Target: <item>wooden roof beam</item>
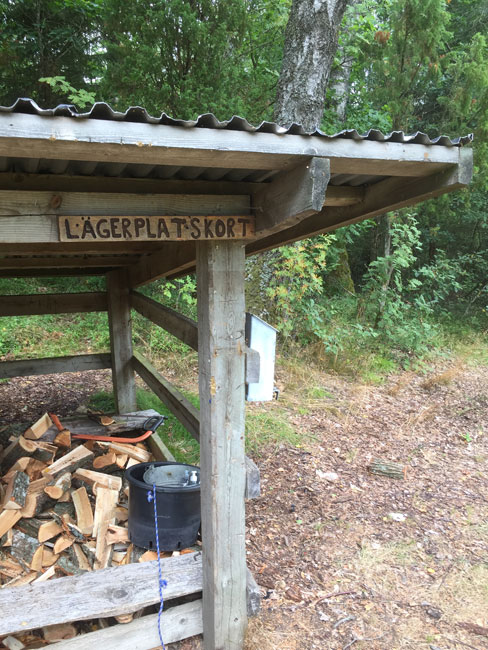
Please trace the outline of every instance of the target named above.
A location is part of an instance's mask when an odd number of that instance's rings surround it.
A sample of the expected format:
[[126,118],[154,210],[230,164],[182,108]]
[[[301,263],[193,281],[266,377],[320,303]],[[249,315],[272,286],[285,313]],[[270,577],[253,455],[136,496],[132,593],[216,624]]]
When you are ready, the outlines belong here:
[[130,255],[124,256],[106,256],[100,255],[91,257],[81,256],[59,257],[34,258],[32,257],[8,257],[0,258],[0,271],[7,270],[49,269],[56,268],[63,269],[70,268],[115,267],[131,265],[135,263],[139,260],[139,256]]
[[344,226],[418,203],[467,186],[472,178],[473,168],[472,149],[461,149],[461,161],[459,165],[429,176],[418,179],[402,178],[389,178],[367,188],[363,202],[351,206],[334,208],[326,206],[318,213],[304,220],[295,226],[259,240],[251,242],[246,246],[246,253],[251,254],[269,249]]
[[189,128],[141,123],[59,117],[46,117],[16,113],[0,115],[0,155],[26,158],[74,160],[217,168],[258,169],[280,170],[294,168],[303,156],[303,163],[311,156],[331,158],[331,173],[343,173],[412,176],[432,173],[442,166],[458,164],[460,157],[460,148],[432,145],[411,144],[313,136],[281,135],[221,129]]

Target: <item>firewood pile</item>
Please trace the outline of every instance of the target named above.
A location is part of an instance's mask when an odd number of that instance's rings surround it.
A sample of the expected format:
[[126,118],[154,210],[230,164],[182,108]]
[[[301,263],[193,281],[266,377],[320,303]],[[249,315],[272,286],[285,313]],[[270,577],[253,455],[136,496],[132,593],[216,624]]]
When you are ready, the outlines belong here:
[[0,456],[0,588],[31,584],[108,567],[157,559],[156,552],[142,549],[130,543],[127,529],[128,509],[128,486],[123,479],[124,470],[134,464],[154,460],[152,454],[143,442],[125,444],[117,442],[73,439],[69,429],[57,430],[49,415],[45,415],[20,436],[12,437]]

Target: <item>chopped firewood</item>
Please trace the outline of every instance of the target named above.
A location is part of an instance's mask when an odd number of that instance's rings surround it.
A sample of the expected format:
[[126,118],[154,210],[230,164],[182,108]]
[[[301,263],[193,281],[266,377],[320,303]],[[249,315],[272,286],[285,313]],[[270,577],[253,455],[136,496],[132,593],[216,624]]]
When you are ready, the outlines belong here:
[[16,524],[16,529],[21,531],[30,537],[37,538],[38,536],[39,529],[43,522],[39,519],[35,518],[23,518]]
[[34,581],[38,574],[35,572],[30,572],[28,573],[24,573],[17,576],[13,578],[8,582],[3,584],[1,588],[11,587],[15,586],[15,587],[24,585],[29,584]]
[[56,478],[55,482],[49,485],[44,488],[45,493],[49,495],[52,498],[57,500],[62,498],[63,494],[68,491],[71,485],[71,472],[64,472]]
[[73,562],[72,558],[66,555],[62,554],[58,560],[57,567],[66,575],[78,575],[86,572],[86,570],[79,567],[76,560]]
[[19,520],[22,516],[21,511],[17,510],[5,510],[0,513],[0,538],[15,525]]
[[12,476],[14,474],[18,471],[22,471],[27,473],[27,469],[29,465],[32,461],[31,457],[25,456],[27,457],[22,457],[17,460],[8,471],[0,478],[4,483],[8,483]]
[[78,526],[73,523],[68,513],[66,513],[60,516],[60,517],[53,512],[53,517],[63,528],[66,534],[73,537],[76,541],[85,542],[85,535],[81,531]]
[[0,539],[0,545],[4,548],[9,547],[12,545],[13,531],[11,528],[10,530],[6,532],[4,536]]
[[[67,502],[61,502],[59,499],[58,502],[52,507],[52,511],[59,516],[68,513],[72,519],[75,517],[75,509],[73,504],[71,501]],[[68,494],[71,499],[71,494],[68,492]]]
[[107,542],[107,538],[108,526],[115,523],[115,510],[117,503],[119,494],[117,490],[112,490],[98,486],[95,508],[93,531],[93,535],[96,539],[95,560],[95,569],[109,567],[111,553],[113,549]]
[[122,487],[122,478],[99,472],[80,468],[75,471],[73,475],[73,483],[76,485],[80,484],[82,486],[89,487],[93,492],[95,485],[102,487],[119,491]]
[[128,530],[127,528],[111,524],[108,527],[108,531],[106,537],[106,544],[112,544],[129,541]]
[[144,552],[138,560],[139,563],[144,562],[156,560],[158,559],[158,555],[156,551],[149,550],[145,552]]
[[133,559],[133,554],[134,546],[133,544],[129,544],[125,556],[121,561],[121,565],[126,565],[131,563]]
[[48,475],[30,483],[25,504],[21,511],[23,517],[28,518],[33,517],[53,505],[56,502],[47,495],[43,489],[53,482],[53,477]]
[[41,441],[35,442],[36,448],[32,455],[34,459],[50,464],[54,461],[54,458],[58,450],[56,446],[49,443]]
[[121,563],[125,558],[127,553],[127,551],[113,551],[112,556],[112,564],[115,562],[117,564]]
[[14,439],[7,448],[3,451],[0,463],[0,471],[3,473],[14,465],[21,457],[32,456],[37,449],[37,446],[35,442],[27,440],[22,436]]
[[29,477],[30,480],[33,481],[37,480],[43,476],[44,471],[48,464],[38,459],[31,458],[25,470],[25,472]]
[[64,429],[58,433],[52,442],[58,447],[63,448],[70,449],[71,445],[71,433],[68,429]]
[[129,458],[128,454],[116,454],[116,464],[120,470],[124,469],[127,463]]
[[139,461],[134,458],[129,457],[129,458],[126,465],[126,469],[130,468],[130,467],[139,463]]
[[24,435],[26,439],[32,440],[36,440],[42,437],[47,430],[53,425],[53,423],[47,412],[41,418],[25,431]]
[[45,627],[42,630],[44,639],[50,643],[54,643],[65,640],[74,638],[77,634],[77,631],[73,624],[66,623],[59,624]]
[[[12,541],[12,545],[10,551],[12,556],[16,559],[32,568],[32,570],[37,570],[37,566],[32,566],[33,559],[38,549],[41,548],[41,559],[42,557],[42,546],[39,546],[39,543],[37,539],[26,534],[19,530],[14,530]],[[42,565],[42,558],[41,560],[41,567]]]
[[118,506],[115,510],[115,515],[116,523],[120,523],[128,520],[128,511],[127,507],[122,506]]
[[40,543],[42,543],[49,540],[63,532],[63,527],[58,523],[54,519],[41,524],[38,531],[38,539]]
[[12,476],[6,488],[3,503],[3,508],[6,510],[17,510],[23,508],[25,504],[29,484],[30,480],[27,474],[21,471],[17,471]]
[[22,574],[24,570],[21,564],[9,554],[3,551],[0,551],[0,574],[6,576],[10,578],[15,578]]
[[89,571],[93,568],[89,561],[87,557],[83,551],[80,545],[75,543],[71,548],[73,552],[77,562],[80,569],[85,569],[83,570]]
[[45,471],[48,474],[52,476],[59,474],[61,472],[73,472],[79,468],[89,463],[93,457],[93,452],[89,451],[84,445],[80,445],[69,452],[50,465]]
[[80,488],[72,492],[71,496],[75,507],[77,520],[77,524],[82,533],[86,535],[91,535],[93,531],[93,513],[85,486]]
[[55,576],[56,571],[56,567],[57,566],[53,565],[48,568],[38,577],[32,581],[32,585],[37,583],[46,581]]
[[117,616],[114,617],[117,622],[121,624],[125,624],[130,623],[134,618],[134,614],[132,613],[128,613],[130,614],[125,614]]
[[3,646],[9,650],[22,650],[26,647],[21,641],[16,638],[12,636],[6,636],[2,641]]
[[111,417],[110,416],[102,415],[100,418],[100,424],[104,426],[109,426],[115,423],[115,420]]
[[110,442],[100,442],[101,445],[105,446],[111,450],[122,454],[126,454],[130,457],[133,458],[139,462],[147,462],[151,460],[152,456],[146,449],[142,449],[134,445]]
[[117,463],[117,454],[114,452],[109,452],[95,458],[93,462],[93,466],[94,470],[103,470],[107,473],[111,473],[120,469]]
[[45,547],[43,548],[42,561],[42,568],[49,567],[53,565],[57,562],[59,556],[49,549]]
[[54,544],[53,548],[53,552],[57,555],[61,553],[68,548],[74,543],[74,539],[66,534],[63,534],[58,537]]
[[380,459],[374,459],[368,467],[369,472],[373,474],[387,476],[391,478],[400,479],[406,479],[407,467],[396,463],[388,461],[384,461]]

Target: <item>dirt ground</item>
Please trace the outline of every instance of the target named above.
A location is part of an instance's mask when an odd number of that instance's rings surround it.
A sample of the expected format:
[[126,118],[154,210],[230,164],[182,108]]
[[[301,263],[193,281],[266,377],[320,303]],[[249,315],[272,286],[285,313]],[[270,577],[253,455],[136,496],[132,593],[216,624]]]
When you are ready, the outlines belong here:
[[[423,375],[405,372],[391,377],[382,387],[364,385],[342,378],[303,370],[304,377],[280,375],[281,401],[251,408],[286,410],[303,439],[301,448],[271,447],[255,460],[261,469],[262,497],[247,504],[247,561],[262,590],[262,613],[250,622],[246,650],[405,650],[488,650],[488,367],[446,362]],[[91,392],[107,386],[110,377],[104,371],[79,375],[59,375],[36,380],[17,379],[0,385],[0,420],[32,419],[48,408],[72,412]],[[374,458],[396,462],[407,468],[406,480],[374,476],[367,469]],[[180,650],[200,647],[198,639],[178,643]],[[309,393],[297,395],[292,382],[307,384]]]

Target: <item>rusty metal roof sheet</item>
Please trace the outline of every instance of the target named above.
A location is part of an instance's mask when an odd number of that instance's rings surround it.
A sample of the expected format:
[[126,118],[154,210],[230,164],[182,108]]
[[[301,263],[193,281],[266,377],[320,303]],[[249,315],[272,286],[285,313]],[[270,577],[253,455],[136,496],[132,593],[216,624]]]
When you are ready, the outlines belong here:
[[19,98],[11,107],[0,107],[0,113],[22,113],[50,117],[67,117],[79,119],[90,119],[157,124],[190,128],[222,129],[283,135],[308,135],[331,139],[340,138],[346,139],[401,143],[408,144],[437,145],[449,147],[458,146],[463,146],[473,141],[473,134],[455,138],[442,135],[431,139],[427,134],[420,132],[406,134],[402,131],[395,131],[385,134],[376,129],[371,129],[361,135],[356,129],[346,129],[331,135],[326,134],[319,130],[311,132],[305,130],[301,125],[293,124],[287,128],[272,122],[263,121],[257,126],[253,126],[245,119],[234,115],[230,120],[220,121],[211,113],[201,115],[195,120],[187,120],[175,119],[163,113],[158,117],[152,116],[142,107],[130,107],[124,112],[115,111],[107,104],[103,102],[96,102],[88,112],[78,112],[73,105],[61,104],[51,109],[41,109],[34,100],[26,98]]

